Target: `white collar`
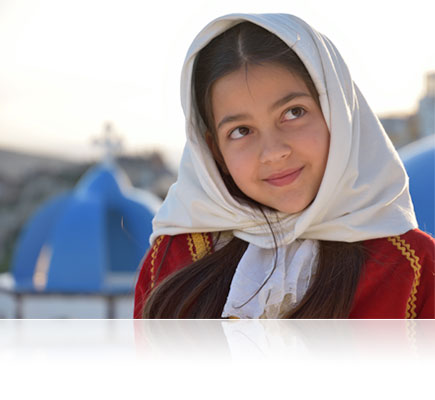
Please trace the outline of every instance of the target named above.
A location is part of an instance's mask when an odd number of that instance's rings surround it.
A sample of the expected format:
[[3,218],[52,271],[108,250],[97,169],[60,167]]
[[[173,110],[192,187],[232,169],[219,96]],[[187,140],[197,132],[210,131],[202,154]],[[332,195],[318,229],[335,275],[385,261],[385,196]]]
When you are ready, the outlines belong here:
[[[318,257],[319,241],[309,240],[297,240],[290,245],[278,247],[277,249],[266,249],[250,244],[241,259],[235,272],[225,306],[221,317],[254,318],[280,318],[300,302],[309,287],[316,269]],[[248,301],[257,291],[259,292],[249,301]],[[274,270],[275,260],[276,255],[276,266]],[[266,285],[262,285],[267,280]],[[273,269],[273,273],[269,276]]]

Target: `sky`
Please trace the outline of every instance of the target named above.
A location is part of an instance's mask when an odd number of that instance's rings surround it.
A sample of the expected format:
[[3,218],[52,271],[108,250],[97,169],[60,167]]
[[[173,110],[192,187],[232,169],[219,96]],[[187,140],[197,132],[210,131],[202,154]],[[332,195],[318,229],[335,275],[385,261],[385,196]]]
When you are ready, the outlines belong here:
[[183,115],[179,98],[179,77],[186,52],[195,35],[211,20],[221,15],[236,12],[283,12],[299,16],[332,40],[349,66],[352,76],[373,109],[379,115],[412,113],[424,91],[425,73],[435,70],[435,54],[433,43],[435,36],[435,14],[432,0],[367,0],[361,1],[323,0],[267,0],[189,0],[179,1],[107,0],[0,0],[0,147],[61,156],[76,159],[86,159],[100,153],[91,141],[101,134],[104,124],[109,121],[122,137],[125,151],[134,154],[161,148],[169,162],[175,166],[181,155],[185,137]]

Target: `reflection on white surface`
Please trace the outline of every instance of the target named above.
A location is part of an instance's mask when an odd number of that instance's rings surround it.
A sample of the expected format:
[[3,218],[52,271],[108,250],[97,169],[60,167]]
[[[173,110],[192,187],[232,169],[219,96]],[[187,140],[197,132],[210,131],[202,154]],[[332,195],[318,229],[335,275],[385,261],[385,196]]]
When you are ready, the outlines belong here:
[[198,321],[194,320],[184,321],[155,320],[153,321],[135,321],[136,345],[141,354],[174,358],[178,359],[183,358],[187,359],[193,355],[207,359],[212,356],[220,360],[243,361],[257,360],[284,361],[288,358],[301,360],[326,359],[388,359],[395,360],[435,358],[435,321],[413,321],[399,320],[387,321],[365,320],[312,320],[304,321],[260,320],[230,320],[220,321],[216,320]]
[[260,398],[278,399],[289,391],[299,397],[307,398],[323,396],[332,391],[335,398],[371,398],[375,390],[378,398],[408,398],[426,394],[430,387],[435,359],[435,321],[383,321],[365,320],[345,321],[210,320],[0,320],[0,373],[3,378],[2,393],[16,394],[6,398],[72,398],[119,398],[135,397],[178,398],[181,393],[188,393],[189,399]]
[[89,359],[112,356],[130,357],[141,360],[190,362],[188,360],[215,361],[282,360],[289,357],[300,359],[379,359],[424,359],[435,358],[435,320],[418,321],[412,320],[300,320],[296,321],[270,320],[2,320],[0,324],[0,359],[28,357],[33,351],[50,357],[74,358],[85,357]]
[[12,361],[34,360],[35,356],[47,360],[71,362],[79,362],[85,360],[94,360],[109,359],[115,357],[135,357],[135,347],[132,321],[127,320],[4,320],[0,322],[0,359],[7,358]]

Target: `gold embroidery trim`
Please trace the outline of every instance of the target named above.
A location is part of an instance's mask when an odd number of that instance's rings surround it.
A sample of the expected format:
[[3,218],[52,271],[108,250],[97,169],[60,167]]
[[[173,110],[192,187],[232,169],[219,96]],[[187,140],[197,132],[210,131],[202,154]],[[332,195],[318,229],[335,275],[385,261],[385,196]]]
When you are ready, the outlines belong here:
[[158,251],[160,245],[163,240],[164,236],[159,236],[156,240],[156,241],[152,249],[151,258],[151,271],[150,269],[151,277],[151,289],[154,287],[155,283],[155,261],[157,257]]
[[210,252],[211,248],[209,240],[207,234],[199,233],[191,233],[193,234],[188,234],[187,238],[189,250],[192,258],[193,262],[197,261]]
[[408,299],[406,311],[406,319],[412,319],[417,317],[415,310],[416,306],[416,299],[417,289],[420,283],[421,271],[421,266],[419,262],[419,257],[416,255],[414,250],[409,247],[411,246],[398,236],[390,237],[388,239],[397,249],[401,251],[402,255],[406,257],[410,264],[414,272],[414,279],[410,295]]
[[206,254],[210,253],[211,251],[211,246],[209,238],[209,235],[207,234],[203,234],[203,238],[205,243],[206,250]]
[[193,261],[196,261],[196,253],[193,248],[193,241],[192,236],[193,235],[189,234],[187,236],[188,245],[190,254]]

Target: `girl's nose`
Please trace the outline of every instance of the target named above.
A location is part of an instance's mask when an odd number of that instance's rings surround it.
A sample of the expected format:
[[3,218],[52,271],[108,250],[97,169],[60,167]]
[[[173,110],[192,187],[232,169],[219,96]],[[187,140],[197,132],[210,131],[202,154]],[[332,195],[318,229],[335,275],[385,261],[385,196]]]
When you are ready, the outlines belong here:
[[265,163],[264,164],[276,162],[286,158],[291,154],[291,148],[289,144],[285,141],[283,137],[283,133],[278,131],[279,132],[271,132],[265,135],[264,139],[260,145],[261,146],[259,159],[261,163]]

